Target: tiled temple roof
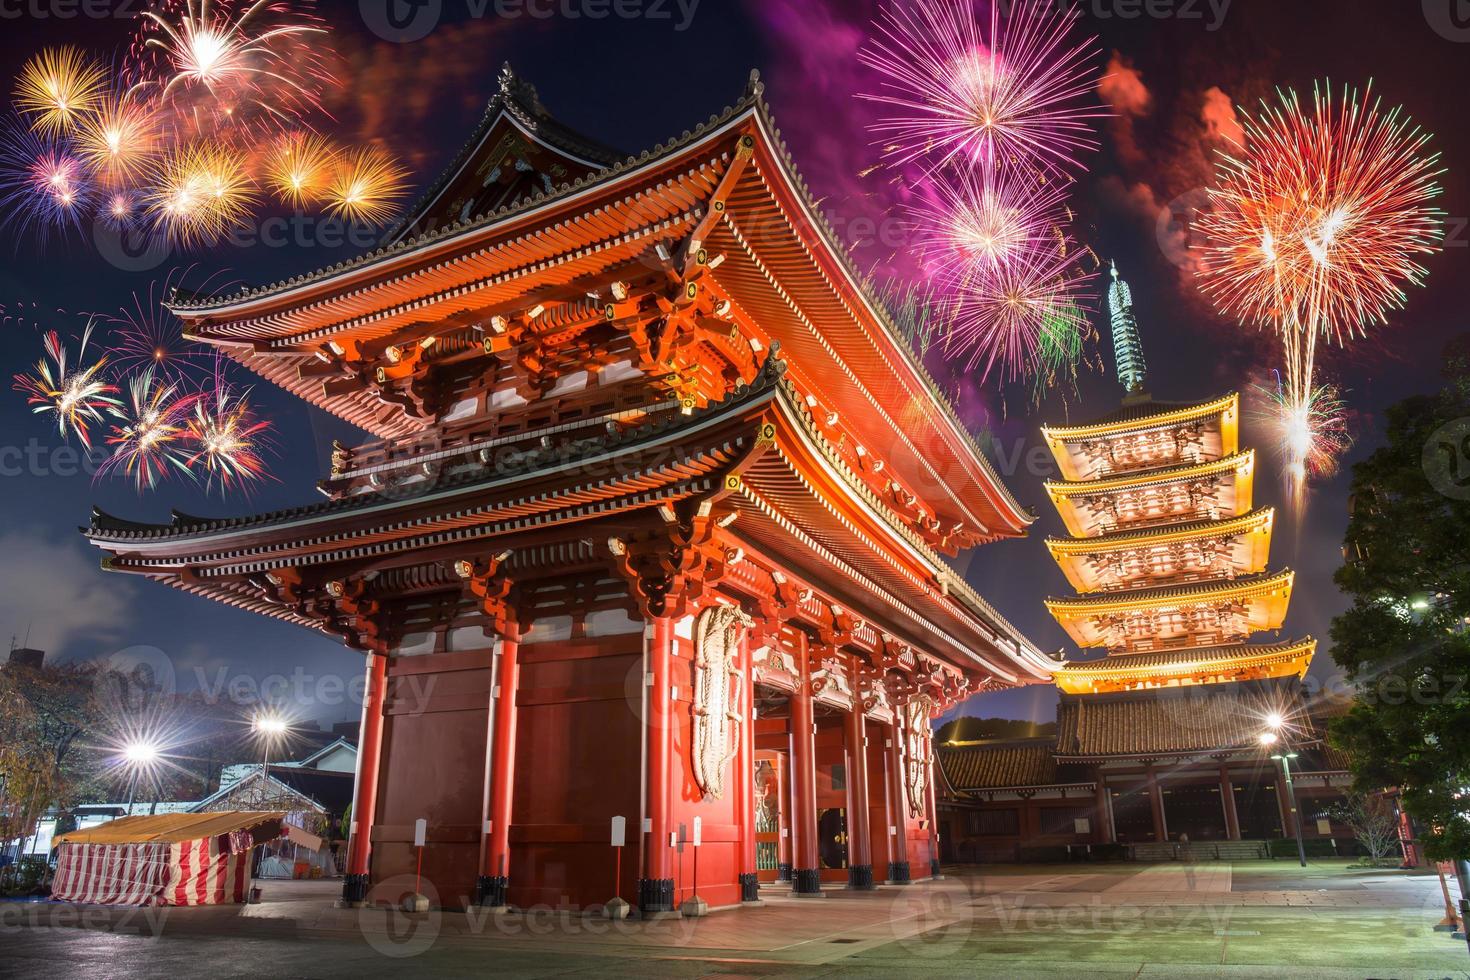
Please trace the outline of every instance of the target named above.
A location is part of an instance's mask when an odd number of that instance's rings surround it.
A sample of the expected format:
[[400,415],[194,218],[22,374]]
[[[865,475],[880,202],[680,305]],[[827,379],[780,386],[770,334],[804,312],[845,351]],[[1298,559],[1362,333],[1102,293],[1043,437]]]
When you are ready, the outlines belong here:
[[[1064,696],[1058,707],[1057,753],[1064,758],[1110,756],[1141,757],[1258,749],[1265,716],[1280,705],[1261,687],[1232,684],[1220,684],[1152,691],[1141,695],[1086,695]],[[1299,734],[1297,742],[1316,742],[1318,737],[1313,729]]]
[[936,756],[947,780],[954,789],[961,792],[977,789],[1047,785],[1057,780],[1057,766],[1054,755],[1056,744],[1052,737],[951,744],[936,744]]

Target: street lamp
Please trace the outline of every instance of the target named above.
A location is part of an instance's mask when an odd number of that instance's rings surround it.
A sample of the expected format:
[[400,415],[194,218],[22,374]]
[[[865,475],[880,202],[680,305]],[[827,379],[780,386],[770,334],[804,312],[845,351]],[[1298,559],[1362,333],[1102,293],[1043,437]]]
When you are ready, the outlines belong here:
[[272,713],[255,715],[252,725],[253,732],[261,739],[262,745],[261,782],[261,792],[266,793],[265,783],[268,773],[268,759],[271,747],[275,742],[282,741],[289,731],[290,725],[282,716]]
[[150,769],[159,758],[160,750],[156,744],[143,740],[134,740],[124,746],[122,754],[124,764],[131,772],[131,776],[127,810],[127,815],[131,816],[138,782],[144,772]]
[[[1305,853],[1302,826],[1290,766],[1290,760],[1298,758],[1298,753],[1285,748],[1269,757],[1279,763],[1282,771],[1288,797],[1289,811],[1294,829],[1300,866],[1306,868]],[[1274,747],[1280,740],[1276,732],[1263,732],[1260,737],[1261,744],[1268,749]]]

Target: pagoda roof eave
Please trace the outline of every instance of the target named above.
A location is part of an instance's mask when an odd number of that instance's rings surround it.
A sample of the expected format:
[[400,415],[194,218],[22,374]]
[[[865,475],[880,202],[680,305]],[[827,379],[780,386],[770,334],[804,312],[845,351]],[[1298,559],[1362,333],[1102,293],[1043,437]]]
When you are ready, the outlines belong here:
[[1046,605],[1053,615],[1080,614],[1095,614],[1101,612],[1126,611],[1194,602],[1244,598],[1269,594],[1282,589],[1289,591],[1294,583],[1295,572],[1289,568],[1279,572],[1232,580],[1203,582],[1136,590],[1091,597],[1078,597],[1069,599],[1047,598]]
[[[1221,397],[1198,403],[1142,403],[1126,412],[1119,413],[1121,417],[1072,426],[1042,426],[1043,437],[1050,443],[1057,444],[1074,440],[1099,438],[1145,429],[1181,424],[1238,410],[1239,392],[1232,392]],[[1159,405],[1160,411],[1152,413],[1142,410],[1146,405]]]
[[1309,668],[1317,646],[1315,638],[1307,637],[1300,640],[1275,644],[1240,644],[1231,646],[1132,653],[1117,653],[1088,661],[1068,661],[1056,670],[1053,681],[1062,693],[1081,694],[1130,689],[1131,685],[1185,680],[1215,677],[1250,674],[1255,677],[1303,677]]
[[1051,554],[1059,560],[1064,557],[1086,556],[1134,547],[1210,538],[1222,535],[1234,535],[1264,527],[1269,529],[1274,522],[1274,508],[1263,507],[1240,516],[1216,520],[1202,520],[1158,526],[1137,530],[1127,530],[1086,538],[1066,538],[1048,537],[1045,542]]
[[[792,164],[755,83],[745,99],[682,138],[594,175],[471,221],[414,237],[304,276],[227,296],[171,304],[170,308],[189,324],[189,335],[206,342],[236,347],[237,357],[249,362],[260,341],[219,333],[213,323],[252,317],[261,322],[277,319],[284,309],[328,302],[334,294],[354,296],[354,304],[380,286],[383,278],[419,264],[447,259],[455,251],[490,242],[508,232],[548,219],[549,215],[673,165],[673,161],[697,155],[741,127],[753,124],[759,135],[757,157],[782,177],[769,188],[800,213],[797,231],[803,234],[806,260],[814,263],[829,291],[824,296],[844,308],[867,347],[852,354],[891,373],[905,391],[885,394],[885,398],[933,405],[924,418],[937,443],[925,451],[913,446],[900,450],[897,465],[911,469],[931,466],[926,457],[939,455],[938,448],[965,467],[966,480],[923,478],[926,484],[940,486],[968,518],[992,537],[1020,536],[1035,518],[1023,509],[968,434],[861,277]],[[397,412],[375,418],[367,403],[355,407],[353,421],[382,436],[400,436],[414,427]],[[900,446],[909,439],[903,426],[890,419],[890,438]],[[983,520],[974,513],[975,493],[985,500],[991,519]],[[880,405],[874,393],[861,389],[873,406]],[[343,411],[317,400],[328,411]],[[858,372],[868,372],[867,364],[857,364]]]
[[1250,471],[1254,468],[1255,449],[1248,449],[1212,461],[1167,467],[1088,481],[1047,481],[1043,486],[1054,499],[1094,495],[1138,489],[1153,485],[1232,471]]

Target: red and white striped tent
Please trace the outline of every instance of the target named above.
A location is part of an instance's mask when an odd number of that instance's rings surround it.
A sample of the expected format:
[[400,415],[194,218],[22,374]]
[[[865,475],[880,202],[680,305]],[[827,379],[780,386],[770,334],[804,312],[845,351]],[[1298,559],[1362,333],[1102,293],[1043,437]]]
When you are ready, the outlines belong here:
[[283,812],[226,811],[125,817],[62,836],[52,891],[53,900],[106,905],[193,905],[239,903],[245,901],[250,879],[249,866],[253,846],[282,836],[286,831]]

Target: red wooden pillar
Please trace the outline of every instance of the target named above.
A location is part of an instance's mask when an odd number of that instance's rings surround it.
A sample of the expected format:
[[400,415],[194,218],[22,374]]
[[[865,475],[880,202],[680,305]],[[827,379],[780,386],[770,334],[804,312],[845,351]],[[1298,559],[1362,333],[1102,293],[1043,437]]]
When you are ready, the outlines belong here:
[[365,900],[369,888],[371,836],[376,810],[382,742],[383,716],[387,683],[387,658],[385,654],[369,652],[367,656],[366,676],[354,789],[352,820],[342,898],[345,903],[359,903]]
[[1241,840],[1241,835],[1232,781],[1229,774],[1228,766],[1222,762],[1219,768],[1219,781],[1226,826],[1228,840]]
[[670,836],[670,794],[672,705],[671,694],[674,633],[672,619],[666,616],[653,617],[647,636],[648,709],[645,722],[647,749],[646,769],[647,775],[646,813],[648,830],[644,847],[642,877],[639,883],[639,908],[643,914],[674,911],[674,902]]
[[745,709],[735,776],[739,791],[737,798],[740,808],[738,817],[741,900],[745,902],[759,901],[759,881],[757,873],[754,779],[755,766],[754,753],[754,732],[756,710],[754,697],[752,648],[749,632],[743,632],[740,643],[743,700]]
[[848,755],[848,782],[849,794],[848,823],[848,847],[849,887],[860,891],[874,888],[868,806],[868,786],[866,730],[861,697],[855,693],[853,705],[846,718],[845,739]]
[[1147,767],[1147,782],[1150,796],[1154,834],[1156,842],[1165,842],[1169,839],[1163,802],[1158,780],[1153,764],[1149,763]]
[[886,766],[889,786],[888,801],[888,812],[890,839],[890,857],[886,880],[890,884],[908,884],[911,880],[907,839],[907,812],[905,800],[902,747],[903,734],[902,719],[902,707],[894,705],[894,721],[887,739]]
[[477,905],[490,908],[504,908],[507,904],[509,861],[509,835],[512,819],[516,733],[516,701],[519,671],[518,662],[519,633],[511,632],[500,639],[496,678],[494,731],[491,743],[489,830],[482,873],[477,884]]
[[1274,776],[1274,786],[1283,825],[1283,837],[1292,838],[1296,837],[1295,822],[1296,815],[1291,804],[1290,794],[1285,783],[1280,765],[1278,763]]
[[793,807],[796,831],[793,852],[793,895],[821,896],[817,830],[814,720],[808,646],[804,639],[800,644],[800,682],[790,701],[791,709],[793,772]]

